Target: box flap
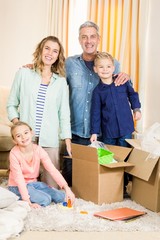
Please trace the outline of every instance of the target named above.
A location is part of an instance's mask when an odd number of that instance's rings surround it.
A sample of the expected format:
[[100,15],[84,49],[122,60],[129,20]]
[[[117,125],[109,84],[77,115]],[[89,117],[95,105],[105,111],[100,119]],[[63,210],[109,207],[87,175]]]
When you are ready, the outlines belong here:
[[159,156],[158,156],[155,158],[151,158],[151,157],[150,153],[137,149],[134,148],[129,157],[128,162],[134,164],[134,167],[132,168],[127,168],[124,170],[132,175],[137,177],[146,181],[148,181],[153,171],[153,170],[159,159]]
[[100,165],[110,168],[121,168],[124,167],[122,168],[127,167],[132,167],[135,165],[133,163],[123,162],[117,162],[117,163],[103,164]]
[[[93,162],[97,162],[98,164],[98,155],[97,150],[96,148],[83,145],[76,144],[72,143],[72,158],[77,159],[85,160]],[[109,168],[123,167],[130,166],[134,166],[134,164],[132,163],[129,164],[125,162],[123,162],[132,150],[132,148],[120,147],[121,146],[106,145],[109,150],[110,151],[114,153],[114,159],[118,161],[118,163],[105,164],[104,166],[111,167]]]
[[141,149],[141,140],[139,139],[125,139],[131,146],[137,149]]
[[120,161],[124,161],[132,150],[132,148],[118,146],[110,145],[106,145],[106,146],[109,150],[110,151],[114,153],[114,159]]
[[72,158],[90,161],[93,162],[98,162],[97,156],[98,157],[97,153],[97,149],[92,147],[84,146],[85,145],[76,144],[72,143],[71,145],[72,149]]

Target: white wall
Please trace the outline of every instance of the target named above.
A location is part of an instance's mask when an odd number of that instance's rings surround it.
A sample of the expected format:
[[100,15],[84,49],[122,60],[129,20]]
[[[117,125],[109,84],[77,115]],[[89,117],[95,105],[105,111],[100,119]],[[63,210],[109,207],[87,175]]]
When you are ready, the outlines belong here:
[[42,38],[46,36],[47,32],[47,24],[48,18],[47,14],[48,8],[48,0],[0,0],[0,85],[6,86],[10,86],[13,80],[15,73],[19,67],[27,63],[32,63],[32,54],[37,44]]
[[160,1],[158,0],[150,0],[150,6],[149,23],[148,42],[147,65],[145,70],[147,71],[147,80],[146,78],[147,83],[145,95],[145,103],[144,110],[145,108],[144,117],[144,129],[150,126],[155,122],[159,122],[160,124],[160,33],[159,29],[160,15]]

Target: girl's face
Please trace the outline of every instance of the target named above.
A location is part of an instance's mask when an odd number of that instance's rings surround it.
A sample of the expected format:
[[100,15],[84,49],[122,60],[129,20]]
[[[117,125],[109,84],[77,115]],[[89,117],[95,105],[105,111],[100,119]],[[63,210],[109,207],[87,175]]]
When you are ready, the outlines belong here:
[[102,80],[105,79],[111,78],[113,73],[115,69],[115,68],[111,60],[109,59],[98,59],[95,66],[94,65],[94,70]]
[[13,130],[12,134],[14,142],[18,145],[22,147],[25,147],[29,145],[32,141],[33,133],[29,128],[28,126],[22,125],[23,126],[18,126]]
[[55,42],[48,40],[44,45],[42,52],[42,62],[43,62],[45,66],[50,66],[54,63],[55,63],[58,58],[59,54],[60,48],[59,44],[56,42]]

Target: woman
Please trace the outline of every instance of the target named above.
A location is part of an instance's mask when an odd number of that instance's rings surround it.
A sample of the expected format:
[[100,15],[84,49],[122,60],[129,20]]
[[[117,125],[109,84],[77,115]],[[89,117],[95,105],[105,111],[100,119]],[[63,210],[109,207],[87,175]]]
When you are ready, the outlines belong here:
[[[48,36],[39,43],[33,55],[34,56],[33,63],[34,69],[22,68],[16,73],[7,104],[8,118],[14,123],[20,120],[28,123],[35,132],[35,141],[47,151],[52,162],[58,170],[60,168],[59,159],[59,137],[66,140],[65,141],[68,153],[71,155],[71,140],[70,117],[69,100],[67,83],[64,77],[65,76],[64,63],[65,60],[63,47],[58,38],[52,36]],[[41,180],[52,186],[58,187],[44,168]]]

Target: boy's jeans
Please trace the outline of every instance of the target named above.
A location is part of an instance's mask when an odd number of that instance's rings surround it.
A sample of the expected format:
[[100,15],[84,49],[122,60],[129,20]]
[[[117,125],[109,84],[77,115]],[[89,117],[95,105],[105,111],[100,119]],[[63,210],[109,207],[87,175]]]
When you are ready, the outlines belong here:
[[[42,206],[46,206],[50,204],[52,202],[59,203],[64,201],[65,199],[65,192],[62,191],[48,186],[48,185],[42,182],[31,182],[33,183],[28,183],[26,186],[28,190],[28,194],[30,195],[30,201],[33,203],[37,203]],[[18,189],[18,187],[14,186],[9,186],[8,189],[14,193],[22,200],[21,195]]]
[[108,138],[102,137],[102,142],[106,144],[113,145],[121,146],[126,147],[130,147],[130,145],[124,140],[126,139],[130,139],[132,138],[132,134],[130,134],[117,138]]

